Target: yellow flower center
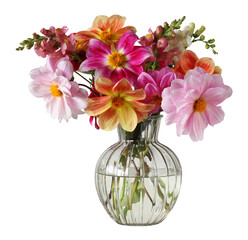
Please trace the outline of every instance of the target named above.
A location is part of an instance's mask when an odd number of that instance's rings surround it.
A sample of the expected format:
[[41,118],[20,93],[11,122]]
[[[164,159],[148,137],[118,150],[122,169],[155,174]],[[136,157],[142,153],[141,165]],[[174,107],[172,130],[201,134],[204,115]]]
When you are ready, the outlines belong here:
[[112,103],[112,107],[116,109],[117,109],[123,106],[124,105],[124,101],[123,98],[122,98],[118,96],[114,98],[113,97]]
[[122,65],[125,61],[125,56],[121,53],[117,52],[113,52],[110,56],[109,54],[108,61],[109,65],[113,67],[121,67]]
[[63,93],[58,89],[58,85],[52,85],[50,89],[51,94],[55,97],[59,97],[63,95]]
[[101,40],[106,41],[107,40],[111,40],[113,36],[113,35],[110,31],[106,30],[104,31],[102,31],[99,35],[101,39]]
[[161,106],[162,98],[157,95],[156,95],[151,98],[155,105],[160,107]]
[[194,111],[196,111],[200,113],[203,113],[201,112],[205,111],[207,104],[203,99],[197,99],[194,103],[193,107]]

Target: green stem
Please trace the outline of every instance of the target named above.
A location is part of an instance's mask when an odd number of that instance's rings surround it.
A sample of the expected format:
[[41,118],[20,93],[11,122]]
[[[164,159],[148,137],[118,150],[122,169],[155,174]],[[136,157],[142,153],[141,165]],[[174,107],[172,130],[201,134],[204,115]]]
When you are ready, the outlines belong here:
[[131,210],[133,202],[133,198],[138,184],[138,178],[135,178],[134,184],[132,189],[131,196],[131,203],[130,210]]
[[76,71],[74,72],[78,75],[90,84],[93,84],[91,82],[79,73]]
[[92,92],[98,97],[100,97],[99,94],[96,93],[93,89],[88,86],[84,84],[77,84],[80,86],[86,87],[88,89]]

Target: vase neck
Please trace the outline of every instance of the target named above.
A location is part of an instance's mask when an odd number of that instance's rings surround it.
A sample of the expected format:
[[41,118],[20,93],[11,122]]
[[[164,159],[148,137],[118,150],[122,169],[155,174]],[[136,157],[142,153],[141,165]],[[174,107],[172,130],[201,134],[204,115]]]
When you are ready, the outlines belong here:
[[160,124],[160,123],[162,116],[160,115],[156,116],[151,116],[139,123],[137,125],[133,132],[128,132],[123,129],[119,124],[118,129],[119,140],[122,141],[137,141],[141,140],[150,141],[155,141],[158,139],[158,135]]

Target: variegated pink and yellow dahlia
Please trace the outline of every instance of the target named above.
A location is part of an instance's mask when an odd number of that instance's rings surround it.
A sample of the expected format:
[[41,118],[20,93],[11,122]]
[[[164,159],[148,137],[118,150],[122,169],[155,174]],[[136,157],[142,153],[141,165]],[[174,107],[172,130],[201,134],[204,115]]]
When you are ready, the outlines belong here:
[[77,41],[76,45],[78,51],[86,51],[88,48],[89,43],[90,39],[98,39],[109,45],[112,43],[116,43],[124,33],[131,30],[131,31],[136,32],[135,28],[131,26],[123,27],[123,26],[125,22],[126,18],[119,15],[112,15],[111,17],[103,16],[105,15],[101,15],[96,17],[93,23],[91,28],[88,29],[88,31],[81,31],[75,34],[75,40]]
[[79,71],[86,72],[91,70],[95,70],[95,78],[104,77],[109,78],[116,83],[118,81],[123,78],[127,79],[133,85],[135,81],[140,73],[144,70],[142,65],[145,60],[153,55],[151,49],[147,47],[135,47],[134,45],[138,38],[134,32],[129,31],[122,35],[115,48],[113,45],[111,47],[101,41],[97,39],[91,39],[88,50],[86,55],[87,59],[79,66]]
[[117,127],[119,123],[123,129],[130,132],[133,131],[139,122],[148,117],[148,113],[154,108],[154,104],[149,104],[141,103],[140,100],[142,100],[146,97],[144,89],[133,90],[129,82],[124,78],[119,81],[115,84],[110,79],[104,78],[98,78],[95,82],[95,87],[97,91],[104,95],[104,96],[92,98],[88,98],[88,106],[84,109],[87,114],[91,116],[98,116],[98,122],[101,129],[109,131]]

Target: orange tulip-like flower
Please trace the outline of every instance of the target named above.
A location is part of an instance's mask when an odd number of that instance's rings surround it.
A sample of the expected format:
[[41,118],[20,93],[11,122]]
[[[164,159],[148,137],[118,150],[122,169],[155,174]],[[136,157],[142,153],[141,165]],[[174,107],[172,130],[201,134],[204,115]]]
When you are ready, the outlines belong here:
[[98,116],[98,123],[101,129],[109,131],[115,129],[120,122],[121,127],[125,130],[130,132],[134,130],[137,125],[137,123],[148,117],[148,113],[156,106],[152,104],[145,104],[138,101],[145,99],[146,95],[144,89],[133,90],[129,82],[124,78],[119,81],[115,84],[110,79],[106,78],[98,78],[95,82],[95,87],[97,91],[104,95],[104,96],[92,98],[88,98],[88,106],[84,110],[88,115],[93,116]]
[[78,52],[87,50],[90,39],[94,38],[99,39],[105,43],[109,45],[112,43],[116,43],[118,41],[122,34],[126,32],[131,30],[135,32],[137,32],[135,28],[131,26],[128,26],[123,28],[126,18],[118,15],[112,15],[112,16],[108,18],[109,17],[101,15],[96,17],[93,23],[91,28],[88,29],[88,31],[81,31],[75,34],[75,39],[77,42],[76,44]]
[[176,65],[174,69],[174,70],[177,74],[180,73],[184,75],[190,70],[194,69],[196,67],[200,67],[204,69],[207,73],[212,74],[221,74],[222,69],[218,66],[215,66],[213,59],[206,57],[201,58],[199,59],[196,54],[192,51],[188,50],[185,50],[180,56],[179,60]]

